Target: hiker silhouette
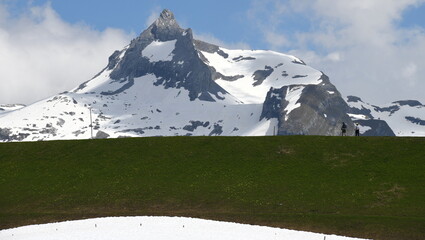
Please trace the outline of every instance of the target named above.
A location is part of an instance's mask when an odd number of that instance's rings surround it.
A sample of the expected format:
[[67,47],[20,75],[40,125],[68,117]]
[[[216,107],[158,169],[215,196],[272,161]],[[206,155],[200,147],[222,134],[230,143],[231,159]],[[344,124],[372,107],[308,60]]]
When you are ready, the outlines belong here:
[[359,124],[357,123],[356,122],[355,129],[355,136],[360,136]]
[[347,126],[345,123],[346,122],[342,122],[341,132],[341,136],[346,136]]

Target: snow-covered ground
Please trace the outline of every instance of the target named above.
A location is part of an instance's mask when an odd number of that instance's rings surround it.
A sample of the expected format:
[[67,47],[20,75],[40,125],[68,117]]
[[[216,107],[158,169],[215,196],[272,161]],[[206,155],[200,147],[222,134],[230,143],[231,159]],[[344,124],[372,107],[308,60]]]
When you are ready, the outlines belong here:
[[7,240],[86,240],[141,240],[145,239],[152,240],[246,240],[281,240],[285,239],[290,240],[350,240],[359,239],[340,236],[291,230],[260,226],[215,221],[191,218],[175,217],[111,217],[107,218],[99,218],[39,225],[33,225],[10,229],[0,230],[0,240]]

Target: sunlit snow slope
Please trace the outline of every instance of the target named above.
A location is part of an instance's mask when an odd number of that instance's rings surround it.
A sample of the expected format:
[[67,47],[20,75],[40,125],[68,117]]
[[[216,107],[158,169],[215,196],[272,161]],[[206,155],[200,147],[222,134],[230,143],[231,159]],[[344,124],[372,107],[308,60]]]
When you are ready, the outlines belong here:
[[22,104],[0,104],[0,114],[2,114],[12,111],[17,110],[26,106]]

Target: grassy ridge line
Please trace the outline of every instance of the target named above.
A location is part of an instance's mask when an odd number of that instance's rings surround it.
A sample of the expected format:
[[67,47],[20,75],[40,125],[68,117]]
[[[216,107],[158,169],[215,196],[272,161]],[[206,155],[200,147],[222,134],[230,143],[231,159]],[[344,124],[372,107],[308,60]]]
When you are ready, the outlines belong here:
[[343,137],[295,136],[280,137],[184,137],[140,138],[74,141],[59,141],[0,144],[0,227],[4,228],[36,223],[101,216],[138,215],[170,215],[189,216],[291,228],[379,239],[425,239],[425,138],[419,138]]

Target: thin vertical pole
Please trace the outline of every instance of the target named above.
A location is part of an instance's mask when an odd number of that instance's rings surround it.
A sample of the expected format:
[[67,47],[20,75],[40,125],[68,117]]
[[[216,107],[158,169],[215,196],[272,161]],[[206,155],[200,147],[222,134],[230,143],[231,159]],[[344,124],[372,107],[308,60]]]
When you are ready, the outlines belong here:
[[91,139],[93,139],[93,131],[92,116],[92,111],[91,107],[89,107],[90,115],[90,121],[91,135]]

